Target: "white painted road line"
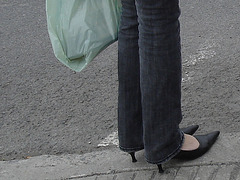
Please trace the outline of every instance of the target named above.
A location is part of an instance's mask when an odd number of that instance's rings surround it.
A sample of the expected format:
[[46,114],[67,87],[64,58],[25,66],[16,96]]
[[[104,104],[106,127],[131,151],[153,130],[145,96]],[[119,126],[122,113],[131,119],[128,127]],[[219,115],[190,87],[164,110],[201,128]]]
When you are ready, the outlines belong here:
[[117,131],[112,133],[111,134],[104,139],[104,140],[99,143],[101,144],[98,144],[98,147],[105,147],[110,145],[114,145],[118,146],[119,145],[118,138],[118,132]]
[[[184,62],[183,61],[183,66],[186,67],[195,66],[196,64],[205,60],[207,60],[214,57],[216,54],[215,50],[214,50],[217,46],[218,45],[214,42],[212,41],[208,41],[202,44],[201,44],[195,55],[190,55],[188,59]],[[192,79],[193,79],[195,73],[192,71],[188,72],[183,72],[183,75],[182,82],[186,82],[191,80]]]

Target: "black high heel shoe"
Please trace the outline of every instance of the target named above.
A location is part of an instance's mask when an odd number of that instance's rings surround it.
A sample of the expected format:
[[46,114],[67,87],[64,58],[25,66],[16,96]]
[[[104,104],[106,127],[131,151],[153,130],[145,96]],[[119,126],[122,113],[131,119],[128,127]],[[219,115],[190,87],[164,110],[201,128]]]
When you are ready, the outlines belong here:
[[[194,125],[184,128],[182,128],[181,131],[182,131],[186,134],[192,135],[196,132],[199,127],[199,125]],[[135,156],[135,152],[130,152],[129,154],[131,155],[132,161],[133,163],[137,162],[137,160]]]
[[[204,135],[200,135],[194,136],[198,141],[199,142],[199,146],[196,150],[188,151],[182,150],[174,157],[172,158],[174,159],[189,160],[193,160],[202,156],[203,155],[210,149],[217,139],[220,133],[219,131],[217,131]],[[161,164],[157,165],[160,173],[163,173],[164,171]]]
[[199,157],[200,157],[208,151],[215,142],[217,139],[220,133],[219,131],[215,131],[205,135],[198,135],[194,136],[198,141],[200,145],[199,146],[196,150],[189,151],[183,150],[180,151],[174,158],[174,159],[189,160],[193,160]]

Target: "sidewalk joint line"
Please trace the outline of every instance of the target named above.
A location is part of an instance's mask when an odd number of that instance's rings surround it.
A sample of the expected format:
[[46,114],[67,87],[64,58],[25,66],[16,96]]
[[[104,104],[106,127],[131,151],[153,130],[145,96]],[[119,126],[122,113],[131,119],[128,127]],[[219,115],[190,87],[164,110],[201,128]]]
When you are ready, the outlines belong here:
[[[96,176],[102,176],[111,175],[130,172],[148,171],[152,171],[157,169],[154,167],[144,167],[142,168],[135,168],[137,169],[132,168],[128,168],[121,170],[113,170],[106,172],[98,172],[90,174],[84,174],[80,175],[72,176],[69,178],[62,179],[64,180],[68,180],[84,178]],[[240,167],[240,163],[238,162],[229,162],[225,163],[219,162],[215,162],[217,163],[208,163],[198,164],[186,165],[168,166],[165,167],[169,168],[174,168],[179,170],[180,168],[187,167],[200,167],[198,168],[205,166],[222,166],[226,165],[227,166],[231,165],[235,165],[239,167]]]

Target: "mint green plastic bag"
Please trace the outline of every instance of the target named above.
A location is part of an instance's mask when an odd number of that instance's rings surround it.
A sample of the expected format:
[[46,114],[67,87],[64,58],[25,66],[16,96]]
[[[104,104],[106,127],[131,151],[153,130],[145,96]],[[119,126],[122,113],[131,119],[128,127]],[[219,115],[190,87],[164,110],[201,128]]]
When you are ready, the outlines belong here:
[[49,34],[55,56],[59,60],[68,67],[75,71],[79,72],[104,49],[113,42],[117,40],[121,9],[121,5],[120,0],[46,0],[46,6],[48,29]]

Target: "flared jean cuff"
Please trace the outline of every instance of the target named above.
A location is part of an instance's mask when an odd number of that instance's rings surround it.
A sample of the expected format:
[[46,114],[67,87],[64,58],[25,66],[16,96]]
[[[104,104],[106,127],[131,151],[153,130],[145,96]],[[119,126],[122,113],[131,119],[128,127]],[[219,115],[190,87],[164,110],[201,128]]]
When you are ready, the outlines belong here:
[[181,141],[176,143],[178,143],[177,149],[176,147],[173,151],[169,152],[169,154],[164,158],[160,160],[156,161],[150,161],[145,157],[147,162],[153,164],[161,164],[165,163],[170,160],[175,156],[181,151],[181,148],[184,142],[184,134],[181,130],[180,134],[181,132]]
[[127,153],[139,151],[144,149],[144,146],[142,146],[131,148],[126,148],[119,146],[120,150],[124,151],[125,152],[129,152]]

